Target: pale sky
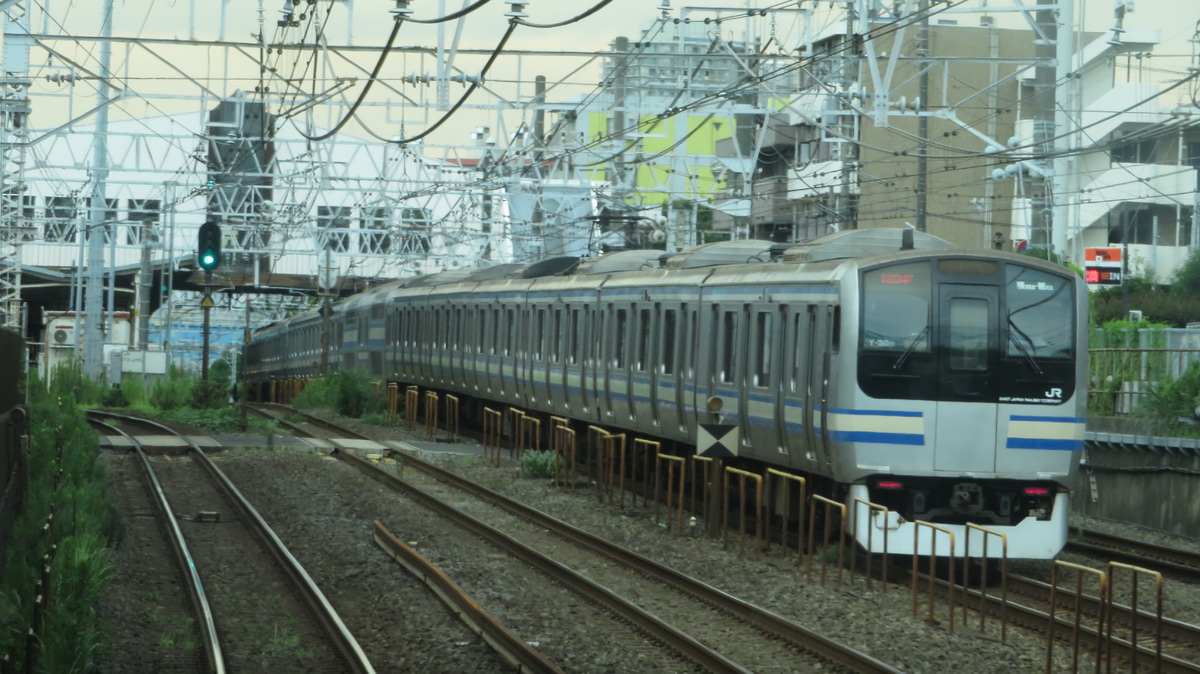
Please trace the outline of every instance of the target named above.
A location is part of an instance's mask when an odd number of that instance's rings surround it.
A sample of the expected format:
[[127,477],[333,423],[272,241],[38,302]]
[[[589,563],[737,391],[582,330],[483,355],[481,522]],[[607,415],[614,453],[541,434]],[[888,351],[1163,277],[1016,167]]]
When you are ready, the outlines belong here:
[[[301,19],[301,27],[282,32],[274,23],[283,17],[284,0],[114,0],[114,35],[125,40],[113,45],[112,67],[121,85],[138,96],[125,105],[125,114],[147,115],[196,109],[204,88],[216,96],[256,85],[258,49],[224,51],[210,46],[130,45],[136,39],[224,40],[251,43],[262,25],[269,39],[298,40],[314,23]],[[545,75],[552,86],[551,100],[562,100],[594,90],[600,78],[600,61],[560,52],[603,52],[618,34],[634,40],[660,15],[661,0],[615,0],[591,16],[571,25],[549,29],[517,28],[505,51],[538,51],[546,54],[500,57],[488,78],[490,92],[477,92],[470,103],[503,108],[513,101],[530,99],[534,75]],[[53,127],[95,105],[95,81],[81,81],[73,87],[45,79],[81,70],[62,67],[71,63],[96,72],[98,51],[95,41],[60,39],[50,43],[57,55],[36,46],[31,50],[33,127]],[[1189,63],[1200,13],[1198,0],[1139,0],[1125,19],[1125,30],[1159,29],[1163,37],[1153,59],[1138,61],[1142,77],[1156,81],[1179,79]],[[321,0],[316,17],[329,16],[324,30],[329,44],[382,48],[393,24],[389,10],[396,4],[382,0],[358,0],[331,4]],[[267,62],[293,79],[299,89],[311,93],[314,71],[327,83],[338,77],[359,78],[341,94],[346,102],[355,99],[379,52],[354,52],[310,66],[308,54],[286,52],[267,56]],[[103,0],[25,0],[33,18],[31,32],[88,36],[99,35]],[[825,14],[831,2],[758,0],[722,2],[708,0],[670,1],[672,19],[687,16],[698,24],[719,17],[744,17],[746,10],[820,8],[810,24],[815,33],[831,20]],[[445,45],[461,30],[461,49],[493,50],[504,31],[510,3],[494,0],[462,21],[442,23]],[[719,28],[727,39],[775,37],[776,42],[793,47],[807,29],[799,11],[778,11],[764,17],[726,19]],[[433,58],[392,52],[381,76],[420,100],[432,100],[434,88],[397,82],[400,77],[433,73]],[[417,133],[441,114],[413,107],[400,112],[362,111],[375,134]],[[592,0],[531,0],[525,7],[530,22],[551,23],[567,20],[593,6]],[[438,144],[464,144],[471,129],[480,124],[495,125],[496,113],[464,109],[430,140]],[[1084,29],[1105,31],[1113,27],[1114,0],[1074,0]],[[436,26],[405,23],[395,45],[436,46],[439,31]],[[411,0],[412,19],[428,19],[466,5],[462,0]],[[1011,0],[987,0],[1002,26],[1022,22],[1017,15],[1002,10]],[[477,72],[486,57],[459,55],[454,64],[467,73]],[[940,14],[971,26],[978,23],[978,14]],[[399,97],[376,87],[366,102]],[[336,119],[330,114],[315,117],[318,124],[331,125]],[[451,102],[465,90],[457,83],[450,88]],[[352,122],[344,131],[364,135]],[[961,7],[978,7],[980,0],[967,0]],[[299,10],[310,10],[307,2],[299,2]],[[508,112],[505,124],[516,124]]]

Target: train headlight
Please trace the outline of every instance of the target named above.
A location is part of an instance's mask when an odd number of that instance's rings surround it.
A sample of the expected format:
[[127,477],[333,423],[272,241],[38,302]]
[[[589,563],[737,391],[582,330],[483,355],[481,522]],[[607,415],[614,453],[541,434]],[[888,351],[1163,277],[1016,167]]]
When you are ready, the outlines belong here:
[[708,399],[707,406],[708,411],[712,413],[718,413],[722,411],[723,407],[723,400],[719,397],[715,396]]

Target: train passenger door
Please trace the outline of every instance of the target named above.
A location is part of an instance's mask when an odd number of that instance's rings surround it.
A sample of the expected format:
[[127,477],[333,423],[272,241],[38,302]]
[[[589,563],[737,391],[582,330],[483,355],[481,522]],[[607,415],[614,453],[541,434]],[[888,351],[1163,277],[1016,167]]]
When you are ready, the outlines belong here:
[[673,431],[678,429],[680,412],[678,395],[679,385],[679,355],[683,350],[679,331],[682,323],[679,310],[674,306],[666,306],[659,304],[655,309],[657,328],[655,335],[655,343],[656,356],[653,361],[651,402],[653,419],[661,428]]
[[999,338],[1004,332],[999,323],[999,289],[993,286],[942,283],[938,285],[939,333],[936,337],[937,351],[940,355],[937,362],[938,394],[934,457],[934,470],[956,472],[989,472],[995,470],[995,453],[993,449],[997,424],[997,410],[991,393],[995,390],[996,368],[1000,351]]

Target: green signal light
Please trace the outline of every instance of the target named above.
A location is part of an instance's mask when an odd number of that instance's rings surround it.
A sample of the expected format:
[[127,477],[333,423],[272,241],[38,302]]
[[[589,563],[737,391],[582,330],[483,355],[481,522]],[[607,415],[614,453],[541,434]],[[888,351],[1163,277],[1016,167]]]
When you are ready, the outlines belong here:
[[216,257],[210,254],[203,256],[201,261],[203,265],[207,266],[211,266],[215,261]]

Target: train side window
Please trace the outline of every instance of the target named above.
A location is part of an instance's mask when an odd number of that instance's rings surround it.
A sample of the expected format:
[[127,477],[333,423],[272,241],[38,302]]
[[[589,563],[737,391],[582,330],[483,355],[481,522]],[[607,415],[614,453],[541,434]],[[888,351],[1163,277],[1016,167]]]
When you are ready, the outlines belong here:
[[648,309],[642,309],[639,313],[638,332],[639,330],[637,361],[636,366],[637,370],[643,372],[647,371],[651,347],[651,332],[652,328],[651,317],[651,311]]
[[624,309],[619,309],[616,313],[616,320],[614,328],[614,366],[619,369],[624,369],[626,365],[626,343],[628,339],[628,310]]
[[758,312],[755,317],[755,334],[752,342],[751,353],[754,360],[754,385],[758,387],[769,387],[771,378],[773,343],[773,329],[772,314],[768,312]]
[[684,351],[686,362],[686,369],[685,373],[687,377],[694,377],[696,364],[696,352],[698,348],[698,336],[697,332],[698,316],[698,312],[694,310],[689,311],[687,305],[684,305],[683,310],[687,322],[684,329],[684,333],[681,337],[681,343],[687,346]]
[[677,311],[673,309],[668,309],[663,312],[660,333],[661,337],[662,351],[661,361],[663,374],[670,375],[674,373],[675,369],[676,345],[677,339],[676,330]]
[[503,349],[503,354],[510,357],[513,353],[513,346],[515,342],[516,332],[516,318],[515,311],[510,308],[505,310],[505,339]]
[[727,311],[722,314],[720,358],[720,380],[725,383],[733,383],[735,380],[737,312]]

